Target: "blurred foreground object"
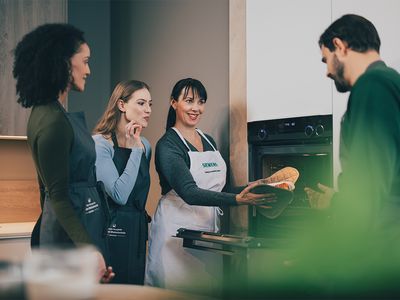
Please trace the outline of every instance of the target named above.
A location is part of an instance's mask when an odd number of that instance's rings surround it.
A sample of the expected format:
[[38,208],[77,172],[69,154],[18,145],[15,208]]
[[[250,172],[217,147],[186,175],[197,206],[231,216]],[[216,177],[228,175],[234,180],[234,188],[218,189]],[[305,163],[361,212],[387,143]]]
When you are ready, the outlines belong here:
[[32,255],[25,260],[23,268],[23,272],[28,300],[51,300],[55,299],[60,300],[81,300],[94,298],[97,273],[97,261],[93,253],[95,249],[91,247],[74,248],[64,249],[54,248],[33,250]]
[[22,299],[23,297],[22,275],[21,264],[9,261],[0,261],[0,299],[3,300]]

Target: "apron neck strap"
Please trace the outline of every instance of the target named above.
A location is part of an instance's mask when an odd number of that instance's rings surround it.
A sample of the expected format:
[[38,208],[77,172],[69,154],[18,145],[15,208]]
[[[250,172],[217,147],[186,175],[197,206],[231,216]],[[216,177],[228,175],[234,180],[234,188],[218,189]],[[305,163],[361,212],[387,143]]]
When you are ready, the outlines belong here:
[[189,151],[191,151],[191,150],[185,139],[184,139],[182,135],[178,129],[174,127],[171,128],[177,133],[177,134],[180,138]]
[[[178,134],[178,135],[189,151],[192,151],[184,138],[178,129],[174,127],[171,128]],[[213,149],[215,152],[216,150],[214,146],[205,135],[201,130],[196,128],[196,130],[200,135],[202,137],[208,142]]]
[[206,136],[200,129],[196,128],[196,130],[209,144],[213,149],[215,151],[217,151],[213,144],[212,144]]
[[115,147],[119,147],[115,132],[113,132],[115,131],[111,132],[111,136],[114,146]]

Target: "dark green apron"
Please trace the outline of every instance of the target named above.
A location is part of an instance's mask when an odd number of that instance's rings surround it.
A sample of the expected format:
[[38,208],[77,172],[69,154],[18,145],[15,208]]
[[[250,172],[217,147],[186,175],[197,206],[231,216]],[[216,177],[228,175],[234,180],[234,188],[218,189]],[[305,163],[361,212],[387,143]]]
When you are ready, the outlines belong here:
[[[113,283],[138,284],[143,285],[144,281],[146,251],[146,242],[148,238],[148,223],[150,219],[145,210],[145,207],[150,185],[149,164],[144,153],[142,153],[138,175],[134,186],[125,205],[119,205],[109,198],[109,204],[112,216],[111,225],[107,233],[110,252],[110,262],[116,275],[112,282]],[[131,153],[131,149],[119,147],[115,134],[113,132],[112,137],[114,145],[114,153],[113,160],[120,176],[124,172]]]
[[[106,242],[106,229],[109,223],[109,212],[101,184],[96,181],[95,168],[96,155],[94,142],[87,128],[83,112],[73,113],[68,113],[63,109],[73,129],[74,137],[73,144],[71,148],[69,162],[69,198],[71,199],[72,205],[80,220],[87,231],[95,246],[100,250],[107,262],[108,254],[108,248]],[[41,247],[46,245],[71,246],[74,244],[65,231],[59,223],[51,205],[48,192],[46,190],[45,197],[40,223],[39,243]]]

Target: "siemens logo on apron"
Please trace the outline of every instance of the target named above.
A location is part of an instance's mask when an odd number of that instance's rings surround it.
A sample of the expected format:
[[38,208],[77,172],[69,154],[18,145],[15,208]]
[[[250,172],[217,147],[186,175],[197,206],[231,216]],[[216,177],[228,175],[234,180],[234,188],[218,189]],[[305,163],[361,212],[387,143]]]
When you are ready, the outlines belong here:
[[120,228],[119,229],[115,223],[114,222],[107,230],[107,235],[111,237],[125,237],[127,233],[126,232],[124,229]]
[[219,172],[222,170],[218,169],[209,169],[212,168],[218,168],[218,164],[215,162],[206,162],[201,164],[202,166],[205,170],[204,172],[206,173],[210,173]]
[[90,198],[88,198],[85,207],[85,214],[87,215],[92,213],[98,210],[99,209],[99,205],[96,201],[92,201],[92,199]]

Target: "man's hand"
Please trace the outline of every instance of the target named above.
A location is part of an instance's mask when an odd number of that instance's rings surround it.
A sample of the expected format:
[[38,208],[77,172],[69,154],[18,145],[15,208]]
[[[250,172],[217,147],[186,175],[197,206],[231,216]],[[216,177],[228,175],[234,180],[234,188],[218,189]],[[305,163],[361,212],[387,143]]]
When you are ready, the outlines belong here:
[[304,190],[306,193],[309,200],[310,206],[311,208],[322,209],[326,209],[330,207],[331,200],[334,194],[335,193],[333,189],[327,186],[318,183],[318,187],[320,191],[316,191],[310,188],[306,187]]

